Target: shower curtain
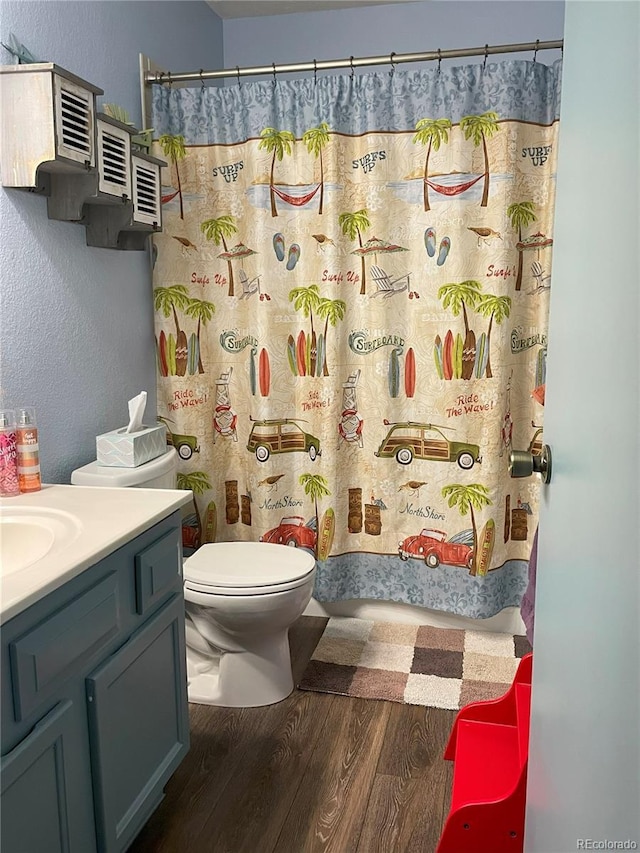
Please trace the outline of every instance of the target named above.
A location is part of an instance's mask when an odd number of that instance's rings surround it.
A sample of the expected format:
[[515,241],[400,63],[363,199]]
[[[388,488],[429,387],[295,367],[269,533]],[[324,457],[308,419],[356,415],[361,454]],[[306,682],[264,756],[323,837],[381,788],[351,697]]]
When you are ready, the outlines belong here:
[[537,521],[538,479],[510,480],[508,469],[511,448],[541,449],[561,64],[509,61],[449,68],[271,80],[218,88],[153,86],[154,152],[168,162],[163,171],[163,232],[154,239],[154,281],[159,413],[181,458],[179,486],[194,489],[195,511],[183,530],[185,546],[229,540],[259,540],[308,549],[317,557],[316,599],[389,599],[472,617],[488,617],[521,600]]

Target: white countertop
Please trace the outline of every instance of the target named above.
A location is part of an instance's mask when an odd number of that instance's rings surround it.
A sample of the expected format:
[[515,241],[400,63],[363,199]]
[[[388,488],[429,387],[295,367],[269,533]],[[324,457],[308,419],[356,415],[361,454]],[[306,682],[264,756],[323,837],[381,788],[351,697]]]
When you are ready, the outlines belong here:
[[9,519],[10,513],[47,513],[65,520],[72,531],[68,541],[58,541],[52,551],[26,567],[7,574],[0,569],[0,623],[3,623],[114,551],[122,545],[192,500],[192,491],[173,490],[47,485],[43,485],[41,491],[9,498],[0,498],[0,537],[3,512]]

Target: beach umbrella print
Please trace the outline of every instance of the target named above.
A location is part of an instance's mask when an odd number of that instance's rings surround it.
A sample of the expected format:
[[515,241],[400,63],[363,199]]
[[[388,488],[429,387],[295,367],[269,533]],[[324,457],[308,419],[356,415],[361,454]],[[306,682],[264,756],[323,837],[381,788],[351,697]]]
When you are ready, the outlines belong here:
[[243,259],[257,253],[242,243],[239,243],[227,251],[221,253],[216,257],[228,260]]
[[[374,255],[374,264],[371,268],[374,279],[379,287],[378,293],[382,293],[380,281],[384,281],[383,288],[386,294],[401,290],[408,289],[410,298],[414,295],[410,290],[408,275],[396,280],[392,281],[385,271],[377,268],[378,260],[378,254],[390,254],[398,252],[405,252],[409,250],[396,244],[393,244],[375,237],[372,237],[361,247],[350,252],[361,257],[365,257],[370,255]],[[402,287],[393,288],[393,285],[406,278],[406,285]],[[415,297],[418,298],[417,292]]]
[[409,251],[405,248],[388,242],[375,237],[372,237],[361,247],[352,251],[351,254],[355,254],[359,256],[365,256],[374,255],[375,262],[377,265],[377,257],[378,253],[390,254],[391,253]]
[[516,243],[516,249],[520,252],[533,249],[537,250],[536,258],[539,260],[540,254],[540,250],[553,244],[553,239],[547,237],[539,232]]
[[240,278],[243,289],[243,296],[248,296],[257,291],[260,295],[260,301],[266,300],[270,301],[270,296],[266,293],[260,291],[259,281],[260,275],[253,279],[249,280],[244,272],[244,267],[243,260],[248,257],[258,253],[241,242],[227,251],[221,253],[216,257],[230,261],[240,259],[242,272]]

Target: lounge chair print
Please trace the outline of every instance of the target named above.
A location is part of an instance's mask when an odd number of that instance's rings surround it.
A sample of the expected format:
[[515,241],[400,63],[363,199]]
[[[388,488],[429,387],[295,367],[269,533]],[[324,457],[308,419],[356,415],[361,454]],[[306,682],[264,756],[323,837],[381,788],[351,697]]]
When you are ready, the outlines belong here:
[[410,280],[410,273],[392,280],[388,274],[381,268],[375,265],[371,265],[371,275],[377,287],[377,291],[371,297],[380,296],[388,298],[396,294],[408,291],[409,298],[419,298],[419,294],[411,291]]
[[551,276],[546,274],[546,272],[538,261],[534,261],[531,266],[532,275],[537,283],[536,287],[529,292],[533,293],[550,288]]
[[242,293],[239,298],[242,299],[248,299],[255,293],[259,293],[261,301],[265,300],[270,301],[270,296],[266,293],[261,293],[260,288],[260,275],[253,278],[249,279],[246,272],[241,268],[238,272],[240,283],[242,287]]

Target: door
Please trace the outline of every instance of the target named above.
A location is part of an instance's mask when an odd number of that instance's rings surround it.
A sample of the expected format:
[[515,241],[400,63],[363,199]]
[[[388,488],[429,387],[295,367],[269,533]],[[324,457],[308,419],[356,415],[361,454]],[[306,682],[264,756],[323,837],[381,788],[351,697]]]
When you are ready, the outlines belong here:
[[184,625],[184,600],[181,591],[158,612],[121,648],[86,679],[90,739],[99,853],[117,853],[126,849],[162,798],[164,786],[188,751],[189,733],[186,680]]
[[[72,845],[73,829],[73,816],[69,809],[69,796],[76,781],[70,777],[68,754],[75,736],[71,701],[66,701],[55,706],[18,746],[2,759],[2,812],[1,847],[7,853],[25,851],[32,853],[71,853],[74,849],[79,853],[82,847]],[[87,851],[93,849],[92,841],[85,839]]]
[[640,339],[638,250],[639,238],[639,5],[634,2],[579,2],[567,0],[553,272],[544,438],[553,448],[555,469],[551,484],[543,487],[537,584],[533,689],[525,853],[563,853],[583,849],[613,849],[612,841],[631,849],[640,848],[638,721],[639,717],[639,515],[638,482],[640,475],[638,400],[640,396],[638,343]]

